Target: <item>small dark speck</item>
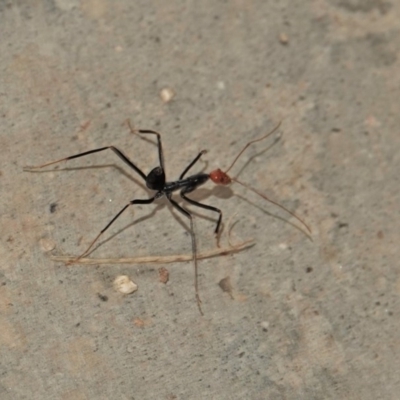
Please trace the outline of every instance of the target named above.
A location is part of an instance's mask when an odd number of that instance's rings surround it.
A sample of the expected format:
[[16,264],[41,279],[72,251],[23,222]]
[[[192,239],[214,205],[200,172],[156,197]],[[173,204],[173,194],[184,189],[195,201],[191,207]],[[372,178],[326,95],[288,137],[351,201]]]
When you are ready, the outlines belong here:
[[63,280],[59,280],[59,283],[62,284],[63,284]]
[[80,322],[79,321],[76,325],[75,323],[75,327],[79,327],[80,326]]
[[313,268],[311,267],[307,267],[306,269],[306,273],[309,273],[313,271]]
[[337,127],[334,127],[330,130],[333,132],[340,132],[341,130],[341,129]]
[[344,228],[346,228],[350,225],[347,223],[343,223],[339,222],[338,225],[339,229]]
[[381,303],[378,301],[375,303],[376,306],[380,306]]
[[389,311],[388,314],[389,316],[393,316],[393,312],[391,311]]
[[108,296],[100,294],[101,293],[97,293],[98,296],[100,300],[102,300],[104,302],[108,301]]
[[245,352],[241,352],[238,356],[240,358],[242,358],[244,356]]
[[50,213],[54,213],[55,212],[57,207],[57,203],[51,203],[50,206]]
[[266,328],[261,329],[264,331],[262,332],[268,332],[268,329]]
[[111,106],[112,106],[110,102],[109,101],[106,105],[107,108],[111,108]]

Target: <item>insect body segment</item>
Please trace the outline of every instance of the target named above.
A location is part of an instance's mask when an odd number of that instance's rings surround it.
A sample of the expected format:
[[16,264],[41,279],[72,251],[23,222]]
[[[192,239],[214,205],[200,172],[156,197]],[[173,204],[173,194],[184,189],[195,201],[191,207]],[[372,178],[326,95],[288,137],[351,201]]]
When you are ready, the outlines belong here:
[[148,174],[145,180],[146,180],[146,185],[149,189],[154,190],[162,190],[165,186],[165,184],[166,178],[164,170],[160,167],[156,167]]
[[220,169],[219,169],[212,171],[209,175],[210,179],[216,184],[221,185],[227,185],[231,183],[232,181],[232,179],[224,172]]

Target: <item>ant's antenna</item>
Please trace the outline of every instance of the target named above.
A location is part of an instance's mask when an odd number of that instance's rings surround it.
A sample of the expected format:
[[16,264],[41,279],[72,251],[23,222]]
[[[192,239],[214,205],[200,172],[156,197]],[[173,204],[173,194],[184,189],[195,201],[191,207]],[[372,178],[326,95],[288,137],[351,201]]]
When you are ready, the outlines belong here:
[[252,191],[261,197],[265,200],[279,207],[297,219],[307,230],[311,234],[312,232],[309,226],[298,216],[293,212],[288,209],[282,205],[272,200],[262,193],[256,189],[241,181],[236,178],[231,178],[228,173],[245,150],[253,143],[261,141],[265,139],[274,133],[281,125],[281,120],[269,133],[264,136],[249,142],[244,147],[235,158],[233,162],[225,172],[219,169],[212,171],[209,175],[210,179],[215,183],[221,185],[228,185],[233,181],[243,186]]
[[236,157],[230,166],[225,172],[225,174],[227,174],[235,164],[236,162],[245,150],[252,144],[256,142],[261,141],[265,139],[274,133],[280,126],[282,122],[281,120],[269,133],[262,137],[249,142],[246,145],[240,152]]
[[309,226],[298,216],[293,212],[288,209],[281,204],[272,200],[262,193],[256,189],[251,187],[245,183],[240,181],[236,178],[231,178],[234,182],[238,183],[243,186],[252,191],[267,201],[279,207],[294,217],[301,223],[302,223],[311,235],[312,232]]

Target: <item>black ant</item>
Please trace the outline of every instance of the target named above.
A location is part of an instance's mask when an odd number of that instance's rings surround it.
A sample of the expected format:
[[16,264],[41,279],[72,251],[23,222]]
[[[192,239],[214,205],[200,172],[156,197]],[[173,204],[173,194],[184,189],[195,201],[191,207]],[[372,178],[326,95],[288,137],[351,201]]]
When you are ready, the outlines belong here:
[[124,162],[135,171],[145,181],[147,188],[156,192],[153,196],[147,199],[136,199],[132,200],[120,210],[110,222],[105,226],[82,254],[70,263],[77,261],[89,253],[95,243],[99,238],[129,206],[136,204],[151,204],[157,199],[165,196],[172,206],[188,218],[190,222],[190,228],[192,243],[192,250],[195,273],[195,279],[194,283],[196,299],[199,311],[203,315],[199,294],[198,287],[197,247],[192,214],[187,210],[179,205],[172,197],[173,192],[180,190],[180,195],[183,200],[195,206],[218,213],[218,218],[214,232],[217,236],[222,220],[222,211],[215,207],[201,203],[187,197],[187,194],[191,193],[210,179],[217,185],[227,185],[233,182],[238,183],[254,192],[266,200],[281,208],[293,216],[306,227],[311,234],[311,230],[308,226],[302,219],[282,205],[270,199],[260,192],[235,178],[231,178],[228,173],[242,154],[251,144],[264,140],[275,132],[280,127],[281,121],[267,135],[251,141],[244,147],[236,157],[230,166],[225,172],[220,169],[217,169],[209,173],[198,173],[184,178],[188,172],[207,150],[202,150],[189,164],[180,175],[178,180],[170,182],[166,181],[163,152],[161,140],[161,136],[158,132],[151,130],[134,130],[128,120],[128,125],[132,133],[147,134],[157,135],[157,141],[160,165],[151,170],[149,174],[147,175],[123,154],[120,150],[113,146],[107,146],[88,151],[37,166],[23,168],[27,171],[42,168],[50,165],[110,149]]

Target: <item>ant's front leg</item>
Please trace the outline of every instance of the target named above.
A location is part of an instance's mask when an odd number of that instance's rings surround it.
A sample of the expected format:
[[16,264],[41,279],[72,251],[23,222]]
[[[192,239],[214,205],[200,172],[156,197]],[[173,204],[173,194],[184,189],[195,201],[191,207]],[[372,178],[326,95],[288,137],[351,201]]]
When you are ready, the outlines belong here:
[[207,150],[202,150],[195,158],[184,170],[181,174],[179,178],[180,180],[183,179],[186,174],[193,166],[201,157],[202,155],[207,153]]
[[215,207],[198,202],[189,198],[184,194],[188,193],[184,190],[182,190],[180,194],[182,198],[191,204],[198,207],[209,210],[213,211],[219,214],[215,230],[214,231],[215,235],[218,235],[220,227],[222,220],[222,211],[219,209]]

